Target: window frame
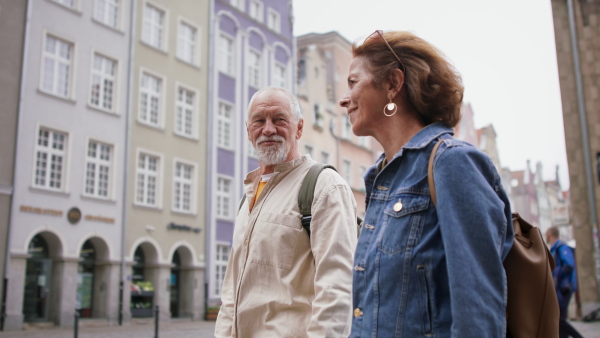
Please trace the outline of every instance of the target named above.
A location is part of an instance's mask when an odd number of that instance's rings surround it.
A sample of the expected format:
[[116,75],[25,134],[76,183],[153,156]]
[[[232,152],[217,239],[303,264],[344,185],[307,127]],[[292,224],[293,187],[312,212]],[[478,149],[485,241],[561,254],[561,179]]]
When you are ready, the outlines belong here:
[[[38,125],[35,130],[36,130],[34,141],[33,154],[33,158],[31,186],[34,188],[53,192],[64,193],[68,193],[70,156],[71,142],[71,134],[67,131],[45,125]],[[40,131],[44,129],[52,133],[65,134],[65,139],[63,143],[62,159],[61,182],[60,180],[61,187],[57,189],[49,186],[52,163],[48,155],[46,159],[46,165],[45,169],[46,173],[44,178],[46,183],[43,185],[36,184],[38,167],[37,164],[38,152],[43,150],[39,148],[51,148],[49,147],[43,147],[38,144],[39,143]],[[48,139],[49,145],[50,145],[51,136],[49,135]],[[54,151],[45,151],[49,155]]]
[[[215,272],[212,276],[213,282],[213,294],[216,298],[221,295],[222,285],[225,277],[225,273],[227,266],[228,261],[231,254],[231,247],[230,243],[225,242],[221,241],[215,241],[215,256],[214,260]],[[227,248],[227,259],[217,259],[222,257],[219,252],[219,247],[223,247]],[[219,273],[221,273],[221,279],[219,279]]]
[[[84,172],[83,176],[82,195],[86,197],[103,200],[115,200],[115,188],[114,190],[116,176],[114,175],[115,169],[115,160],[116,148],[114,144],[95,138],[86,138],[86,144],[84,158],[84,164],[83,168]],[[95,193],[88,193],[87,191],[88,163],[90,162],[89,151],[90,143],[93,142],[110,147],[110,159],[107,164],[109,172],[107,181],[108,185],[106,197],[98,194],[99,177],[99,170],[96,170],[94,180]],[[97,150],[97,156],[92,161],[97,165],[97,169],[102,160],[98,159],[99,150]]]
[[[229,76],[234,77],[236,69],[235,55],[236,45],[235,46],[236,39],[228,34],[221,31],[219,35],[217,50],[217,59],[223,60],[218,63],[217,70],[222,73]],[[231,50],[225,51],[222,44],[222,40],[227,40],[230,42]],[[224,62],[228,62],[227,63],[226,67]],[[226,55],[222,53],[226,51]]]
[[[200,49],[200,27],[192,21],[185,18],[181,16],[178,16],[177,21],[177,37],[175,55],[178,60],[187,64],[194,65],[192,66],[200,67],[201,58]],[[180,55],[181,26],[182,25],[187,25],[195,30],[195,35],[192,48],[193,52],[192,60],[188,60]]]
[[[230,150],[234,150],[235,138],[234,132],[235,124],[234,126],[235,121],[234,117],[235,113],[235,106],[233,103],[223,100],[219,100],[217,108],[217,115],[215,120],[216,124],[215,129],[215,134],[216,138],[215,142],[217,147],[220,148]],[[221,142],[220,125],[219,125],[222,121],[229,123],[229,143],[230,144],[226,145]],[[221,105],[230,107],[230,115],[227,121],[225,121],[226,118],[221,115]]]
[[245,10],[245,0],[229,0],[229,4],[234,8],[238,9],[239,11],[244,12]]
[[[273,73],[272,82],[273,86],[281,87],[283,88],[287,88],[288,86],[288,70],[287,66],[282,63],[278,61],[275,61],[273,65]],[[279,76],[280,74],[279,70],[282,70],[282,74],[284,76]]]
[[[144,67],[140,67],[140,72],[138,86],[137,119],[138,123],[153,128],[163,130],[165,122],[166,88],[166,77],[150,70]],[[142,87],[143,77],[145,73],[153,77],[158,78],[161,82],[161,86],[160,91],[158,96],[160,101],[158,105],[158,119],[157,124],[154,124],[145,120],[141,119],[142,95],[143,92]],[[148,121],[150,118],[148,116]]]
[[[216,219],[231,221],[234,219],[235,215],[233,208],[234,201],[233,203],[234,196],[233,185],[234,179],[233,177],[221,174],[217,174],[219,175],[215,175],[215,199],[214,210]],[[226,210],[228,214],[224,214],[219,207],[219,199],[226,198],[230,199]],[[219,190],[219,180],[225,180],[229,181],[229,192],[226,193]]]
[[[267,27],[271,30],[279,34],[281,33],[281,14],[277,11],[271,7],[270,6],[267,10]],[[274,18],[274,21],[272,21],[272,18]]]
[[[199,120],[199,103],[200,91],[194,87],[182,83],[176,80],[174,88],[174,102],[175,108],[173,116],[173,132],[177,135],[186,138],[195,140],[199,140],[199,126],[198,128]],[[179,100],[179,90],[181,89],[192,93],[194,97],[192,107],[191,118],[192,116],[191,129],[192,127],[191,134],[187,134],[184,132],[178,130],[178,109],[181,102]]]
[[[249,6],[250,6],[248,15],[253,19],[261,23],[265,22],[264,21],[264,4],[262,1],[258,0],[250,0]],[[258,9],[256,15],[254,15],[253,10],[253,5],[257,5]]]
[[[247,60],[248,78],[248,85],[255,88],[260,89],[262,86],[263,80],[262,82],[263,75],[262,77],[263,71],[263,53],[253,48],[249,48]],[[254,65],[251,62],[251,56],[256,57]]]
[[[77,48],[74,40],[66,38],[63,36],[47,30],[44,30],[42,36],[43,36],[40,63],[40,74],[38,86],[38,90],[44,93],[54,97],[70,101],[75,101],[75,95],[76,91],[74,89],[76,86],[75,82],[76,76],[76,70]],[[44,66],[46,58],[46,49],[49,36],[57,40],[70,44],[72,48],[69,66],[68,84],[67,95],[62,95],[56,92],[55,89],[49,90],[44,88],[44,80],[46,73],[45,67]],[[53,87],[56,87],[56,71],[53,69]],[[56,69],[56,64],[53,68]]]
[[[169,13],[168,9],[152,1],[144,0],[142,9],[141,22],[141,28],[140,41],[147,46],[160,51],[167,53],[169,46],[168,42],[169,32]],[[159,42],[160,46],[155,46],[152,41],[146,40],[151,38],[145,36],[145,30],[144,26],[146,21],[146,11],[148,7],[152,7],[157,10],[163,12],[164,16],[164,20],[162,28],[162,36]]]
[[[94,49],[91,51],[90,68],[90,74],[88,92],[88,96],[87,105],[92,108],[98,110],[109,113],[118,115],[119,97],[119,80],[121,67],[120,62],[118,59],[100,51]],[[112,97],[113,109],[106,109],[100,105],[96,105],[92,103],[92,92],[93,78],[97,71],[94,68],[94,63],[96,55],[114,62],[115,75],[113,77],[113,84]],[[103,87],[101,86],[99,90],[103,94]],[[99,104],[101,101],[99,99]]]
[[[123,0],[94,0],[92,14],[92,20],[108,28],[113,29],[119,31],[123,31]],[[103,14],[103,18],[101,19],[97,17],[97,10],[99,1],[109,2],[117,2],[116,6],[117,16],[115,20],[115,25],[113,26],[107,23],[106,17],[108,16],[106,7]]]
[[63,3],[62,1],[58,0],[48,0],[48,1],[57,5],[61,7],[74,12],[78,14],[81,14],[80,4],[80,0],[73,0],[73,6],[69,6]]
[[[162,185],[164,176],[164,172],[163,168],[164,164],[164,157],[162,154],[149,150],[141,148],[137,148],[136,151],[135,174],[134,183],[134,189],[133,204],[137,206],[155,209],[162,209]],[[145,202],[145,198],[143,202],[138,201],[139,194],[138,196],[139,175],[140,167],[139,169],[140,155],[144,154],[147,156],[154,157],[158,159],[156,174],[155,193],[155,204],[153,205]],[[147,193],[145,193],[144,197],[147,197]]]
[[[197,199],[198,168],[198,164],[194,162],[180,158],[173,158],[172,186],[172,190],[171,207],[172,211],[185,214],[194,215],[197,213],[197,205],[198,197]],[[176,184],[178,183],[185,184],[185,178],[181,178],[176,176],[178,163],[184,166],[192,167],[191,177],[189,180],[190,192],[189,211],[181,207],[179,208],[176,207],[177,198],[176,193]],[[180,205],[183,204],[180,200]]]

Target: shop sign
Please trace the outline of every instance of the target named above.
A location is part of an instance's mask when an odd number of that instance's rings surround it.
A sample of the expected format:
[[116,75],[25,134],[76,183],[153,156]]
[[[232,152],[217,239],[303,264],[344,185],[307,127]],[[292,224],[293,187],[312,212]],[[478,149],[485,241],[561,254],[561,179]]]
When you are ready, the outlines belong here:
[[176,224],[173,222],[172,222],[167,225],[167,229],[176,230],[191,231],[197,233],[201,232],[201,228],[193,228],[187,225],[182,225]]
[[22,212],[38,214],[43,215],[55,216],[60,217],[63,215],[63,211],[54,209],[43,208],[30,206],[22,205],[20,207],[20,211]]
[[85,220],[89,221],[102,222],[106,223],[110,223],[114,224],[115,223],[115,219],[113,218],[106,217],[94,215],[86,215],[85,218]]

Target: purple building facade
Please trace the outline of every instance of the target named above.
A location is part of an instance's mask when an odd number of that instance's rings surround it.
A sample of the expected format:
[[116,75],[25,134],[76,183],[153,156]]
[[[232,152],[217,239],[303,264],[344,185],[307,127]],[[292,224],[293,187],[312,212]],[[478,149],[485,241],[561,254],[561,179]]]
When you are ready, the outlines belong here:
[[209,120],[208,136],[207,201],[207,299],[210,306],[219,304],[221,287],[226,269],[233,233],[235,217],[243,191],[243,181],[247,173],[259,166],[254,150],[247,137],[246,127],[247,105],[253,94],[261,88],[268,86],[284,87],[292,91],[295,83],[293,21],[292,1],[272,0],[214,0],[212,10],[210,51]]

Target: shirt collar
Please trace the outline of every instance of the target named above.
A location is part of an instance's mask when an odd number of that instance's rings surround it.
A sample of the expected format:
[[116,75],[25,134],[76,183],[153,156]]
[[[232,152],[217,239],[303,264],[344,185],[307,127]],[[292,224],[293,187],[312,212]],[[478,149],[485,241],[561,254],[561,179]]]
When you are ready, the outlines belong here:
[[[309,154],[305,154],[294,159],[293,160],[276,165],[274,169],[274,173],[272,177],[280,173],[292,170],[306,162],[312,160]],[[261,176],[261,169],[257,168],[249,173],[244,181],[244,184],[249,184],[255,181],[256,178]]]
[[[388,160],[388,164],[394,159],[402,155],[404,149],[421,149],[426,147],[434,140],[445,134],[454,135],[454,129],[448,127],[442,122],[437,122],[432,124],[428,125],[422,129],[409,140],[393,157],[394,158]],[[376,162],[376,168],[383,168],[382,163],[385,158],[385,153],[382,153]]]

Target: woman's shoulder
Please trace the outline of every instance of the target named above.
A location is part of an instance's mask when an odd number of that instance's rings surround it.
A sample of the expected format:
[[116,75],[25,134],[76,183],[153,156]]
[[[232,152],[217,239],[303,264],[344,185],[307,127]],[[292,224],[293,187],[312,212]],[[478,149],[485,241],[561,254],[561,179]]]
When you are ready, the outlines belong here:
[[478,167],[480,170],[485,168],[496,170],[490,156],[470,143],[454,138],[446,138],[439,141],[444,143],[442,143],[437,151],[434,161],[434,167],[443,167],[450,166],[456,169],[462,168],[463,170],[469,167]]

